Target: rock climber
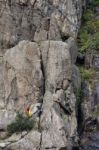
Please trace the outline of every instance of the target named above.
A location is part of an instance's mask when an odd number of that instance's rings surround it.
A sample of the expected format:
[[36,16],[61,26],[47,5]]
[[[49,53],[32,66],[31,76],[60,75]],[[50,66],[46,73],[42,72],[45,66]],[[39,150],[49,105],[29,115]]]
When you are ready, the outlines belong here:
[[32,111],[31,111],[29,106],[25,108],[25,113],[28,117],[32,117]]

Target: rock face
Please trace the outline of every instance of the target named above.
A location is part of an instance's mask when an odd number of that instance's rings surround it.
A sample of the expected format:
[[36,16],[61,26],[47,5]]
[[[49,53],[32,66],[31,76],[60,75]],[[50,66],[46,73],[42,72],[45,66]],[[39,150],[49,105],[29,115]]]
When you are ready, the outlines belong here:
[[[0,111],[0,128],[5,129],[7,125],[15,118],[13,114],[19,111],[24,111],[24,107],[28,105],[36,105],[37,103],[41,103],[43,112],[40,117],[40,127],[43,129],[41,133],[39,131],[38,134],[40,135],[40,139],[38,142],[42,144],[38,146],[43,150],[47,148],[52,149],[53,147],[56,149],[67,148],[71,145],[73,145],[73,142],[77,142],[77,124],[75,110],[75,101],[76,101],[71,84],[71,62],[69,50],[69,43],[50,41],[45,41],[38,44],[34,42],[22,41],[15,47],[8,50],[7,51],[4,56],[4,76],[5,98],[4,109]],[[28,140],[26,137],[24,139],[8,146],[8,150],[11,145],[11,149],[16,149],[21,143],[22,145],[21,149],[24,149],[25,139]],[[32,138],[32,141],[37,138],[36,135],[33,134]],[[28,145],[25,145],[26,149],[28,149]],[[37,149],[36,147],[30,149]],[[72,138],[76,139],[72,141]],[[40,142],[41,138],[43,140]],[[70,145],[67,143],[71,143]],[[11,113],[11,118],[10,116]]]
[[1,0],[0,3],[0,49],[8,48],[12,47],[21,40],[41,41],[49,39],[54,40],[62,40],[63,38],[64,42],[68,37],[73,36],[74,38],[77,34],[79,27],[81,19],[82,9],[82,4],[81,0],[71,1],[73,0],[68,1],[68,0],[24,0],[15,0],[17,1],[11,0]]
[[[80,25],[82,12],[82,8],[83,4],[81,0],[72,1],[64,0],[1,0],[0,3],[0,72],[1,70],[0,77],[0,129],[1,137],[5,136],[6,129],[8,124],[12,122],[15,118],[17,112],[24,112],[25,106],[30,106],[33,110],[36,122],[37,122],[37,128],[29,132],[12,135],[11,137],[7,137],[3,140],[0,139],[0,149],[9,150],[9,149],[16,150],[47,150],[45,149],[54,150],[64,150],[66,149],[71,150],[78,146],[77,124],[76,111],[76,98],[73,91],[73,83],[75,87],[79,85],[80,87],[80,79],[81,78],[77,79],[79,72],[74,65],[77,55],[77,49],[74,38],[76,38]],[[72,84],[72,80],[74,81]]]

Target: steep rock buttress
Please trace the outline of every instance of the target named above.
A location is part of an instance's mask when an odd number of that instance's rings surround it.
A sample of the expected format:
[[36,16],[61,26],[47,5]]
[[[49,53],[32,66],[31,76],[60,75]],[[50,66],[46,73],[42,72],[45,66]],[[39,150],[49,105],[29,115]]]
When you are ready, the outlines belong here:
[[[45,149],[54,150],[64,150],[66,149],[71,150],[78,146],[77,124],[76,111],[76,98],[73,91],[72,80],[72,70],[75,70],[77,72],[74,65],[76,60],[77,54],[77,48],[75,42],[80,25],[81,21],[82,10],[84,3],[80,0],[73,1],[63,0],[5,0],[1,0],[0,3],[0,68],[1,72],[0,77],[0,134],[2,135],[0,141],[0,148],[7,150],[11,149],[14,150],[47,150]],[[29,132],[23,132],[18,134],[14,134],[10,137],[6,137],[6,129],[8,124],[12,122],[15,118],[16,112],[23,111],[25,105],[29,105],[33,107],[33,109],[38,109],[38,105],[40,106],[38,111],[42,111],[39,116],[35,111],[34,117],[37,124],[36,128]],[[75,80],[74,84],[80,81]]]

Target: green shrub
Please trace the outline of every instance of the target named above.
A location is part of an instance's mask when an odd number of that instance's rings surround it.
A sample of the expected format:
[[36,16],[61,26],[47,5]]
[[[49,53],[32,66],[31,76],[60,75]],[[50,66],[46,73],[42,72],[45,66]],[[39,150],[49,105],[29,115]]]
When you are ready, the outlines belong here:
[[80,45],[78,46],[82,46],[89,38],[89,36],[87,30],[86,30],[83,28],[82,28],[79,33],[79,37],[80,39],[79,43]]
[[[97,50],[99,47],[99,20],[95,19],[95,12],[92,8],[91,10],[91,6],[87,9],[86,9],[83,15],[83,20],[81,28],[78,35],[78,46],[79,50],[81,53],[85,53],[86,51],[90,51]],[[95,4],[97,1],[99,4],[99,0],[95,0]],[[94,5],[93,4],[93,0],[92,0],[90,4]]]
[[91,49],[92,40],[91,37],[89,38],[84,42],[82,42],[82,45],[80,49],[80,52],[83,53],[89,50],[90,49]]
[[87,81],[90,82],[91,82],[94,75],[95,75],[95,71],[94,70],[90,68],[91,69],[87,69],[83,67],[80,67],[80,71],[81,77],[82,79]]
[[90,9],[88,9],[84,12],[83,17],[83,21],[86,21],[84,22],[92,20],[94,18],[94,14],[92,10]]
[[92,35],[87,32],[89,31],[84,28],[83,27],[80,31],[79,36],[78,40],[79,38],[78,43],[79,50],[82,54],[83,53],[89,50],[89,51],[93,50],[97,50],[99,47],[99,32],[96,32],[93,34]]
[[85,28],[89,34],[93,34],[97,32],[99,32],[99,20],[91,20],[87,22],[86,21]]
[[90,5],[91,8],[95,8],[94,7],[99,5],[99,0],[91,0],[89,5]]
[[97,33],[96,33],[92,36],[90,36],[87,40],[86,38],[86,42],[83,38],[81,41],[82,45],[80,49],[80,52],[83,53],[89,50],[89,51],[96,50],[99,48],[99,32]]
[[31,130],[34,126],[35,123],[33,119],[31,118],[26,117],[28,116],[23,116],[23,114],[19,113],[18,113],[14,122],[13,122],[9,125],[8,125],[7,129],[9,133],[21,132],[22,131],[27,131]]
[[97,49],[99,48],[99,32],[95,33],[93,37],[93,41],[92,48]]

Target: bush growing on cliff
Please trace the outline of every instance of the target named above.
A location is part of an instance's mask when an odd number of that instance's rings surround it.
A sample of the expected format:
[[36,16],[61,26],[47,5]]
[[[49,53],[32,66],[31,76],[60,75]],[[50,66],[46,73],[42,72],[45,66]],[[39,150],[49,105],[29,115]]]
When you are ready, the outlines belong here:
[[79,39],[80,37],[79,48],[80,52],[82,53],[86,52],[86,49],[87,51],[90,47],[90,46],[92,39],[91,38],[86,31],[87,30],[82,30],[80,33]]
[[95,73],[94,69],[90,68],[90,69],[83,68],[85,67],[80,67],[79,70],[80,68],[80,72],[82,80],[85,80],[89,82],[90,83],[91,82],[93,77]]
[[99,0],[91,0],[89,4],[90,7],[93,8],[96,6],[99,6]]
[[94,14],[92,10],[91,9],[87,9],[84,13],[83,16],[83,20],[84,22],[92,20],[94,18]]
[[79,45],[80,49],[80,52],[83,53],[87,51],[95,50],[99,49],[99,32],[96,33],[92,36],[88,35],[87,32],[82,32],[80,35],[80,41]]
[[95,19],[95,14],[94,10],[88,8],[84,13],[83,16],[82,26],[79,32],[78,39],[78,44],[79,50],[81,53],[85,53],[87,51],[91,51],[99,49],[99,20]]
[[26,117],[28,116],[23,116],[23,114],[19,113],[18,112],[15,120],[15,121],[13,122],[9,125],[8,125],[7,129],[9,133],[12,133],[24,131],[28,131],[32,129],[33,129],[35,123],[33,119],[31,118]]

